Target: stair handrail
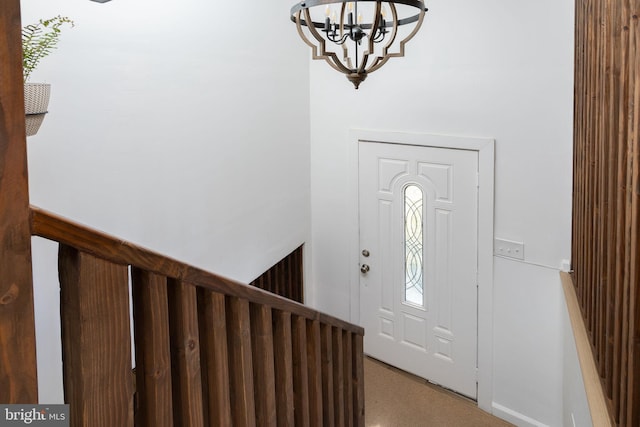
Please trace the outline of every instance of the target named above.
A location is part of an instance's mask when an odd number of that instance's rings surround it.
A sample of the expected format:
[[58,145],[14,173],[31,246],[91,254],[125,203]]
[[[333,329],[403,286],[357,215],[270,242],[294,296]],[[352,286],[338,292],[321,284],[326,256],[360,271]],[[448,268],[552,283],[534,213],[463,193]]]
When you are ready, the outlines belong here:
[[360,335],[364,335],[364,328],[321,312],[299,303],[262,290],[165,256],[151,250],[81,224],[32,205],[31,209],[31,231],[33,235],[74,247],[82,251],[118,264],[131,265],[158,274],[173,278],[227,295],[246,299],[252,302],[267,305],[275,309],[284,310],[296,315],[321,322]]

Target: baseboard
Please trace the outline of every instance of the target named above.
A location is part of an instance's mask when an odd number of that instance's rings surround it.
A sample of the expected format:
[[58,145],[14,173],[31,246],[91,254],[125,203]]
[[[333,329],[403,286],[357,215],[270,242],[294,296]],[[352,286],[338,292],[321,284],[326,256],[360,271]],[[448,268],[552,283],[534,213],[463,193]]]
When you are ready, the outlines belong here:
[[548,425],[540,422],[508,408],[494,402],[492,404],[492,414],[497,417],[516,425],[519,427],[549,427]]

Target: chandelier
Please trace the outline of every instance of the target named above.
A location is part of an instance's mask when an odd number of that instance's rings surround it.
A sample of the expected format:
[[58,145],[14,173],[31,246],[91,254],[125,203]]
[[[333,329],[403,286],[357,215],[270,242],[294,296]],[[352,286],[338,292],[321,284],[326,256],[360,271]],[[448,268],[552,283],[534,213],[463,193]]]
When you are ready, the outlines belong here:
[[369,74],[383,66],[392,57],[404,57],[404,46],[417,32],[422,24],[426,10],[423,0],[356,0],[352,1],[340,0],[304,0],[291,8],[291,20],[296,24],[299,35],[312,49],[313,59],[323,59],[336,70],[345,74],[357,89]]

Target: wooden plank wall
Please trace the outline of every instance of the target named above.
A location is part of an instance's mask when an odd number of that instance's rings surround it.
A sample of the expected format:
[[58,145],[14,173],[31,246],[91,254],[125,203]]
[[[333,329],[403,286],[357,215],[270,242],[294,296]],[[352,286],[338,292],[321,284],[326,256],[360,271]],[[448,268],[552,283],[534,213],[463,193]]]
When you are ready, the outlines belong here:
[[31,262],[31,234],[29,220],[29,203],[22,66],[20,0],[3,0],[0,9],[0,362],[0,403],[37,403],[35,332]]
[[260,276],[249,284],[292,300],[302,303],[304,302],[303,289],[303,246],[300,246]]
[[638,142],[640,93],[640,30],[638,23],[640,0],[576,0],[575,92],[573,230],[572,265],[577,293],[612,419],[619,426],[640,426],[640,253],[638,249],[640,210],[640,147]]

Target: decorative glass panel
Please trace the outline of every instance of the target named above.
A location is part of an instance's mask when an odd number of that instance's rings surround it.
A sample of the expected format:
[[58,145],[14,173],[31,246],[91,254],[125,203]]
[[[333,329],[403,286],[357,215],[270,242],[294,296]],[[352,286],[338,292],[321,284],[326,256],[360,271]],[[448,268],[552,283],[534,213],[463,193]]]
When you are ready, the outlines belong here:
[[404,193],[404,206],[405,228],[404,232],[405,262],[405,301],[417,305],[424,306],[423,283],[423,191],[417,186],[412,184],[406,187]]

